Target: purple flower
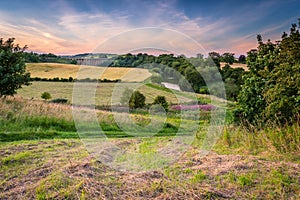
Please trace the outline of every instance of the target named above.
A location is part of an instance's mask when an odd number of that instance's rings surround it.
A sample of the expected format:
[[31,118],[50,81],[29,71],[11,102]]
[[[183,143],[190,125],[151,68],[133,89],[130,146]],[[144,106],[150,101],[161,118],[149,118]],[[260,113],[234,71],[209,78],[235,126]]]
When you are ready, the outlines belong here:
[[210,111],[215,109],[217,108],[213,105],[209,104],[204,105],[200,105],[196,104],[197,105],[177,105],[171,106],[171,109],[176,110],[197,110]]

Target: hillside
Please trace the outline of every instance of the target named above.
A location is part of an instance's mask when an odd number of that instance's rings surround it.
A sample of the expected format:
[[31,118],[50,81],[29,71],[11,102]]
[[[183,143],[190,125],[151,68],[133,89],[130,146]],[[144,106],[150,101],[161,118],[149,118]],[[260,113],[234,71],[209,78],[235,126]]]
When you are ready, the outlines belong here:
[[125,82],[141,82],[150,77],[151,73],[146,69],[117,67],[109,68],[105,67],[87,66],[74,65],[70,64],[46,63],[28,63],[26,67],[27,71],[31,72],[31,77],[50,78],[56,78],[54,77],[63,78],[67,78],[71,77],[73,78],[77,78],[77,74],[80,68],[80,78],[103,79],[113,80],[120,79]]

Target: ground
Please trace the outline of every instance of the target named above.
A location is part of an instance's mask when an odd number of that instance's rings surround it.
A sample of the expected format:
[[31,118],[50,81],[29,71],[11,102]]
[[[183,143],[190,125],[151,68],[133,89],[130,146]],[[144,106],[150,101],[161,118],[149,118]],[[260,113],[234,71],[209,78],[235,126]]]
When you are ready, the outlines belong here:
[[[0,186],[0,199],[295,199],[299,198],[300,164],[289,162],[279,162],[252,155],[220,155],[213,151],[202,157],[196,147],[190,149],[176,162],[162,169],[136,173],[130,172],[121,172],[108,167],[88,154],[84,146],[79,139],[54,139],[52,140],[33,140],[18,142],[8,142],[1,145],[0,153],[1,157],[0,172],[1,177]],[[121,143],[127,145],[132,145],[134,140],[124,139],[129,141]],[[119,139],[112,140],[117,143]]]

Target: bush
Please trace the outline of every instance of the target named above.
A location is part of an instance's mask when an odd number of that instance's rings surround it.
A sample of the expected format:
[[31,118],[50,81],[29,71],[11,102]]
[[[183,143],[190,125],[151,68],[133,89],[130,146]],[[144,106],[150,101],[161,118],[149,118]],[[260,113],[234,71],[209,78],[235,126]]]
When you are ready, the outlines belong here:
[[167,101],[166,100],[165,96],[157,96],[154,100],[153,104],[157,104],[161,106],[165,109],[166,113],[168,111],[169,105]]
[[199,89],[199,93],[202,94],[209,94],[208,88],[206,87],[202,87]]
[[42,92],[41,98],[47,100],[52,98],[50,93],[46,92],[44,92],[43,94]]
[[145,106],[145,101],[146,99],[144,95],[138,91],[134,91],[129,101],[129,107],[132,108],[136,109],[137,108],[141,108]]
[[68,99],[60,98],[56,98],[58,99],[54,99],[49,102],[54,103],[66,104],[68,101]]

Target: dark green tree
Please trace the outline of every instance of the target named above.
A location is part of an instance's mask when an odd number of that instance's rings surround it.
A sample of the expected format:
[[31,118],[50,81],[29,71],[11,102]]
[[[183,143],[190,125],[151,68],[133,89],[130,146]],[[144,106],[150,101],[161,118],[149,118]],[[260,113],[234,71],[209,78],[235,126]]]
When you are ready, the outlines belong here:
[[30,77],[30,73],[26,72],[26,66],[23,57],[23,53],[24,51],[27,47],[26,46],[22,48],[17,44],[16,46],[14,43],[15,38],[10,38],[6,41],[4,41],[1,37],[0,42],[0,96],[3,96],[12,95],[16,94],[17,90],[18,89],[22,87],[22,85],[29,85]]
[[168,111],[169,107],[169,105],[167,101],[166,100],[165,96],[159,96],[161,95],[157,96],[154,100],[153,104],[158,104],[162,106],[165,110],[166,111]]
[[217,68],[220,68],[221,56],[219,53],[215,52],[211,52],[208,54],[210,59],[212,59],[212,60]]
[[238,62],[244,64],[246,64],[246,56],[244,55],[240,55],[238,59]]
[[293,23],[290,34],[284,33],[282,36],[282,41],[278,41],[273,44],[269,39],[265,44],[259,34],[258,39],[258,49],[249,51],[247,58],[247,64],[250,71],[248,75],[244,76],[245,83],[242,87],[238,100],[240,108],[236,113],[237,119],[243,118],[252,124],[263,124],[263,122],[271,120],[280,124],[293,123],[298,119],[300,111],[300,39],[299,26]]
[[146,99],[144,95],[138,91],[134,91],[129,101],[129,107],[132,109],[141,108],[145,106],[145,101]]
[[221,61],[222,61],[228,64],[233,64],[235,60],[234,55],[234,53],[227,53],[229,52],[225,53],[222,55]]

